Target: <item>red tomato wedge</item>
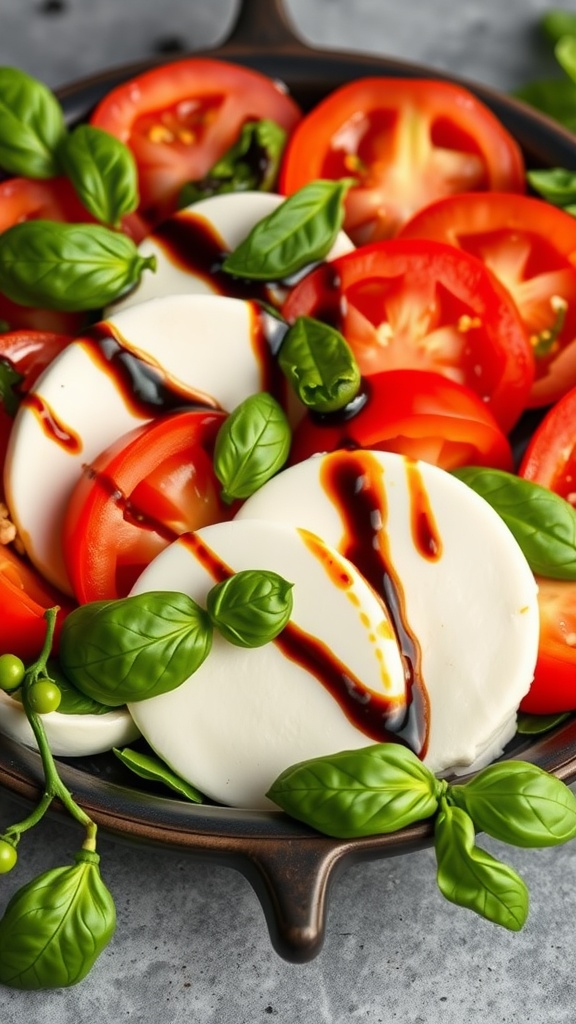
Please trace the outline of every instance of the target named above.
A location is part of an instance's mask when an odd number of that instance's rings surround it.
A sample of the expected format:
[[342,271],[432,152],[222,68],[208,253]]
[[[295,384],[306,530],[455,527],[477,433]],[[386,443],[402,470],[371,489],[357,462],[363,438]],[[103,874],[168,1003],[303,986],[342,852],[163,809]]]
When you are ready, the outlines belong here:
[[534,432],[526,449],[519,468],[519,475],[542,485],[560,495],[576,507],[576,386],[548,411]]
[[471,193],[440,199],[415,215],[402,229],[400,237],[433,239],[454,245],[480,258],[509,290],[519,309],[535,353],[535,378],[529,401],[530,406],[548,405],[576,383],[576,217],[537,198],[501,193]]
[[164,417],[131,431],[106,450],[86,468],[71,497],[63,530],[64,553],[73,589],[79,603],[126,596],[143,569],[160,550],[181,534],[230,517],[232,512],[219,498],[220,486],[212,468],[213,445],[219,428],[226,417],[226,413],[192,410]]
[[534,680],[528,693],[521,703],[521,709],[533,714],[552,714],[576,709],[576,582],[554,580],[538,578],[539,594],[540,629],[539,648]]
[[487,405],[504,431],[508,432],[524,410],[533,380],[534,356],[520,315],[509,293],[479,259],[448,245],[436,241],[395,239],[362,247],[314,270],[295,287],[282,309],[289,323],[302,314],[329,321],[344,334],[365,377],[381,371],[401,368],[424,369],[438,372],[474,390]]
[[304,117],[288,144],[279,183],[283,193],[291,194],[313,179],[357,178],[347,197],[344,228],[357,245],[393,236],[414,212],[440,196],[464,191],[493,189],[514,192],[524,192],[524,162],[519,146],[495,115],[469,91],[458,85],[436,80],[368,77],[347,84],[335,90]]
[[290,462],[298,462],[316,453],[350,447],[394,451],[414,459],[420,459],[448,470],[465,465],[490,466],[510,471],[512,467],[512,455],[509,442],[484,403],[473,391],[439,374],[416,370],[392,370],[376,374],[365,380],[365,400],[354,415],[307,416],[295,430]]
[[185,183],[202,178],[237,139],[243,126],[248,120],[271,119],[290,133],[301,117],[301,110],[278,83],[257,72],[239,65],[202,58],[187,58],[147,71],[112,90],[98,105],[91,118],[91,123],[114,134],[131,148],[138,166],[141,200],[140,211],[152,225],[176,210],[178,194]]
[[44,615],[46,609],[58,606],[60,610],[57,620],[56,642],[63,619],[73,606],[70,600],[49,585],[34,569],[7,546],[0,546],[0,603],[2,610],[0,617],[0,651],[16,654],[25,661],[34,659],[41,651],[46,634],[47,625]]

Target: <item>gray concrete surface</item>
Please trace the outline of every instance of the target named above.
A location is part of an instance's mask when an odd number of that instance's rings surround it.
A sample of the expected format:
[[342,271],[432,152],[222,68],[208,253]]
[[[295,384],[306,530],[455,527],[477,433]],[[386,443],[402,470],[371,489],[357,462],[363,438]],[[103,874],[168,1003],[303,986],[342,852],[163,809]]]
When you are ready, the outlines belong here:
[[[521,934],[508,934],[445,902],[436,889],[431,851],[350,868],[336,883],[331,895],[326,944],[316,961],[297,967],[280,960],[270,946],[260,905],[248,884],[235,872],[207,864],[199,865],[179,853],[125,845],[103,836],[101,843],[103,873],[118,903],[119,932],[88,978],[75,989],[50,993],[21,993],[0,989],[0,1024],[120,1024],[257,1024],[268,1020],[289,1024],[568,1024],[576,1018],[574,943],[576,912],[576,846],[544,851],[506,851],[511,863],[525,878],[532,894],[529,921]],[[547,4],[539,0],[490,0],[470,5],[458,0],[290,0],[286,5],[301,35],[316,46],[357,49],[419,61],[507,89],[549,71],[552,64],[534,28]],[[0,64],[17,64],[55,86],[98,69],[158,53],[213,44],[225,35],[235,7],[229,0],[0,0]],[[64,821],[49,819],[22,842],[22,870],[1,879],[0,906],[25,878],[71,858],[77,836]],[[0,828],[22,813],[12,798],[0,793]],[[497,855],[497,843],[485,843]]]

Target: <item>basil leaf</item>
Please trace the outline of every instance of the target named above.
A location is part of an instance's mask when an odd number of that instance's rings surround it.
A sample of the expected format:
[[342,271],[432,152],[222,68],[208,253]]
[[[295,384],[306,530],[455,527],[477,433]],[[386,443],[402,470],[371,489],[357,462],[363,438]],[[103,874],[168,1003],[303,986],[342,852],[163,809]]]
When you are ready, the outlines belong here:
[[344,408],[358,393],[361,383],[361,374],[351,349],[341,333],[327,324],[306,316],[299,316],[285,335],[278,356],[278,363],[302,403],[309,408],[321,413],[333,412]]
[[124,143],[109,133],[90,124],[82,124],[64,139],[59,151],[60,162],[65,173],[70,179],[81,202],[96,219],[107,225],[119,227],[123,216],[135,210],[139,201],[137,168],[132,152]]
[[288,457],[291,441],[291,433],[287,418],[277,401],[268,392],[260,392],[247,398],[225,419],[217,434],[214,451],[214,470],[223,487],[222,496],[225,501],[248,497],[283,467]]
[[515,91],[514,95],[521,100],[546,114],[561,123],[571,131],[576,131],[576,84],[563,78],[539,81],[530,83]]
[[557,579],[576,580],[576,511],[566,500],[544,487],[501,470],[495,470],[478,467],[464,467],[452,471],[454,475],[464,482],[489,503],[506,523],[522,550],[533,572],[539,575]]
[[559,64],[569,77],[572,82],[576,84],[576,36],[568,34],[560,37],[557,42],[554,48],[554,54]]
[[517,732],[521,735],[538,735],[549,731],[570,717],[570,712],[563,713],[543,715],[519,712],[517,718]]
[[500,862],[475,844],[474,823],[462,809],[446,805],[436,818],[434,843],[437,863],[437,883],[444,897],[451,902],[474,911],[486,919],[513,931],[519,931],[524,925],[528,912],[528,890],[522,879],[509,867]]
[[470,815],[476,827],[495,838],[520,847],[545,847],[563,844],[576,836],[576,797],[563,782],[534,765],[520,761],[504,761],[488,766],[467,783],[450,787],[450,796],[454,803]]
[[59,659],[64,672],[83,693],[104,704],[115,706],[144,699],[173,690],[184,682],[204,661],[210,650],[212,639],[212,627],[207,613],[185,594],[159,591],[144,593],[117,600],[92,602],[75,608],[64,620],[59,642]]
[[293,585],[275,572],[263,570],[246,570],[237,573],[212,588],[206,598],[207,610],[213,623],[228,642],[243,648],[256,648],[274,640],[286,626],[291,616],[293,605],[292,589]]
[[184,186],[180,194],[179,207],[186,206],[213,195],[250,190],[272,191],[276,183],[279,167],[287,136],[286,131],[273,121],[267,119],[245,122],[238,140],[213,166],[204,178],[189,183]]
[[576,173],[562,168],[552,168],[548,169],[528,171],[526,177],[532,188],[551,204],[561,207],[565,207],[576,202]]
[[4,358],[0,358],[0,400],[6,413],[10,416],[15,416],[20,402],[20,398],[15,389],[24,379],[23,375],[19,373],[8,359]]
[[286,278],[313,262],[321,260],[328,254],[343,223],[345,194],[352,183],[352,178],[339,181],[323,180],[313,181],[296,192],[254,227],[247,237],[224,261],[221,269],[235,276],[255,280],[274,281]]
[[557,43],[561,37],[569,35],[576,36],[576,14],[560,10],[550,10],[543,15],[540,22],[540,26],[544,35],[553,43]]
[[47,666],[47,676],[57,684],[61,697],[58,711],[63,714],[72,715],[98,715],[110,713],[110,707],[87,696],[70,682],[55,659],[49,659]]
[[66,132],[62,108],[53,93],[43,84],[19,69],[3,66],[0,70],[0,166],[11,174],[32,178],[52,178],[60,172],[56,154],[58,147]]
[[39,876],[17,891],[9,902],[0,923],[0,983],[19,989],[52,989],[74,985],[85,977],[114,934],[116,923],[116,915],[113,900],[100,875],[98,854],[83,850],[76,855],[76,863],[72,866],[53,869]]
[[437,809],[439,786],[434,776],[410,750],[396,743],[385,743],[304,761],[287,769],[275,781],[266,795],[292,816],[325,834],[339,838],[350,838],[392,832],[433,815]]
[[0,235],[0,292],[19,304],[65,311],[82,311],[99,309],[120,296],[136,284],[145,268],[155,269],[155,257],[143,258],[131,238],[98,225],[61,223],[37,219],[16,224]]
[[136,775],[149,781],[158,782],[163,784],[180,795],[195,803],[202,803],[204,798],[200,792],[177,774],[163,761],[156,756],[147,754],[127,748],[119,749],[113,747],[113,752],[120,761]]

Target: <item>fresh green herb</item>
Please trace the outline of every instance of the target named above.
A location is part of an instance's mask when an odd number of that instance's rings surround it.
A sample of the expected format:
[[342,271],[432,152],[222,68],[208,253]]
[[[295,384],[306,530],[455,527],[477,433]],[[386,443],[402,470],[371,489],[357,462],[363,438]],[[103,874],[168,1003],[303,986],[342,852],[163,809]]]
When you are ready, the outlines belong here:
[[576,579],[576,510],[566,500],[542,486],[504,471],[477,467],[464,467],[451,472],[485,499],[499,514],[515,537],[534,573],[551,578],[571,580]]
[[361,374],[351,349],[340,332],[323,322],[301,315],[286,333],[278,355],[278,363],[302,403],[309,408],[321,413],[333,412],[343,408],[357,395],[361,384]]
[[96,219],[109,226],[119,227],[123,216],[135,210],[139,201],[137,168],[132,152],[124,143],[109,133],[91,125],[84,124],[77,127],[64,138],[59,150],[59,157],[63,170],[72,182],[81,202]]
[[527,176],[528,181],[535,191],[551,204],[564,208],[569,207],[576,202],[576,173],[562,168],[552,168],[528,171]]
[[82,311],[98,309],[119,297],[137,283],[144,269],[155,269],[155,257],[141,257],[134,242],[126,236],[99,225],[59,223],[38,219],[16,224],[0,235],[0,291],[19,304],[66,311]]
[[345,179],[340,181],[324,180],[313,181],[282,202],[279,207],[257,224],[245,239],[224,261],[223,270],[237,277],[255,280],[278,281],[289,277],[311,263],[324,259],[329,252],[343,223],[345,194],[354,180]]
[[327,835],[344,838],[390,833],[433,815],[437,809],[442,785],[412,752],[399,744],[384,743],[302,762],[283,771],[266,795],[293,817],[308,824]]
[[554,44],[562,38],[566,36],[576,36],[576,14],[567,11],[553,9],[546,12],[542,17],[540,23],[543,34]]
[[4,409],[9,416],[15,416],[20,402],[20,397],[17,392],[16,389],[24,378],[13,366],[8,360],[0,358],[0,401]]
[[204,798],[200,792],[177,774],[163,761],[155,755],[148,754],[128,748],[119,749],[113,748],[114,754],[126,767],[139,777],[154,782],[162,784],[194,803],[202,803]]
[[186,184],[180,193],[179,207],[186,206],[213,195],[251,190],[272,191],[275,187],[281,158],[287,137],[285,130],[269,119],[246,122],[237,141],[213,166],[204,178]]
[[445,804],[436,819],[434,841],[437,864],[437,883],[446,900],[474,911],[484,918],[510,930],[517,931],[523,927],[528,913],[528,893],[525,883],[512,869],[494,858],[475,844],[475,832],[473,820],[460,807]]
[[19,989],[57,988],[77,983],[87,974],[115,932],[116,916],[113,900],[101,877],[96,847],[97,825],[76,802],[60,777],[48,743],[41,715],[35,711],[31,697],[37,684],[47,678],[47,666],[52,646],[58,608],[46,610],[47,631],[43,648],[37,660],[26,670],[21,689],[23,707],[39,750],[44,777],[44,791],[39,802],[26,818],[9,827],[0,838],[0,872],[11,870],[17,862],[17,848],[22,836],[37,824],[56,798],[84,829],[85,839],[73,865],[50,870],[19,889],[10,900],[0,921],[0,983]]
[[559,64],[569,77],[572,83],[576,84],[576,36],[572,35],[563,35],[558,40],[554,48],[554,53]]
[[247,398],[226,418],[217,435],[214,452],[214,470],[223,488],[222,497],[227,502],[250,496],[283,467],[288,456],[291,442],[291,431],[285,414],[276,400],[266,392],[260,392]]
[[530,82],[514,92],[517,97],[561,123],[571,131],[576,131],[576,47],[575,43],[576,31],[575,25],[576,16],[566,11],[550,10],[541,19],[540,26],[544,35],[553,46],[554,55],[565,74],[561,77]]
[[59,713],[69,715],[98,715],[110,713],[111,709],[108,705],[103,704],[87,696],[76,687],[72,683],[65,675],[57,659],[49,659],[47,667],[47,675],[57,684],[61,697],[58,709]]
[[88,696],[108,706],[119,706],[129,702],[143,700],[175,689],[197,670],[209,653],[212,641],[212,628],[208,613],[188,596],[180,593],[158,591],[140,594],[116,600],[92,602],[75,608],[64,621],[60,637],[59,658],[63,670],[75,686]]
[[11,67],[1,67],[0,72],[0,166],[10,174],[33,178],[50,178],[56,176],[60,171],[56,153],[66,132],[62,108],[53,93],[43,84],[22,71]]
[[207,609],[213,624],[228,642],[240,647],[251,648],[262,646],[274,640],[285,627],[290,619],[293,605],[292,590],[293,585],[274,572],[263,570],[246,570],[239,572],[212,588],[207,597]]
[[521,735],[538,735],[549,731],[570,717],[570,713],[563,713],[543,715],[520,712],[517,717],[517,732]]
[[520,761],[510,760],[489,765],[464,785],[450,787],[452,801],[471,816],[475,826],[494,838],[521,847],[547,847],[565,843],[576,836],[576,798],[569,788],[556,778],[534,765]]

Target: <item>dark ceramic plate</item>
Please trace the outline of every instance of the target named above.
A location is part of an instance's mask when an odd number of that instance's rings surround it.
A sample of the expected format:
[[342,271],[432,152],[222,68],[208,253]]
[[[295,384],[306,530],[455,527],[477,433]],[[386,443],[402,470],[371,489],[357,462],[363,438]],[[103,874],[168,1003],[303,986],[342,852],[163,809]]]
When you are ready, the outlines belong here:
[[[406,853],[430,843],[430,827],[425,823],[392,835],[341,842],[321,836],[278,812],[247,811],[215,806],[198,806],[164,796],[152,787],[138,786],[134,777],[110,754],[61,762],[62,778],[98,824],[112,834],[127,839],[188,850],[191,854],[234,867],[249,879],[262,902],[274,946],[287,960],[302,961],[312,958],[322,946],[328,889],[338,867],[356,861]],[[230,39],[210,55],[240,62],[287,83],[294,97],[307,109],[334,87],[367,74],[407,77],[448,78],[462,82],[491,107],[522,145],[529,166],[561,166],[576,170],[576,139],[544,117],[496,91],[419,66],[381,58],[309,49],[293,35],[280,0],[244,0]],[[576,720],[572,718],[540,738],[517,737],[506,754],[529,760],[569,782],[576,778]],[[0,785],[26,801],[38,799],[42,779],[41,764],[37,753],[0,736]],[[61,90],[60,95],[70,123],[83,118],[109,88],[152,65],[148,62],[119,68]],[[520,446],[534,425],[525,419],[517,433]]]

